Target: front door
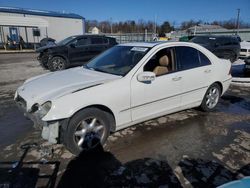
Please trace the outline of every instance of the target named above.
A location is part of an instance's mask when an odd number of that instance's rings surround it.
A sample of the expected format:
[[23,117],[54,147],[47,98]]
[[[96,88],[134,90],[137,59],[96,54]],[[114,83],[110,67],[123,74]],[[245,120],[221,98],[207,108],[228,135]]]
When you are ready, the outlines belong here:
[[[180,73],[175,71],[176,67],[176,63],[173,49],[167,48],[159,51],[141,68],[137,72],[133,77],[131,81],[131,107],[132,121],[143,120],[173,112],[178,110],[180,106],[181,101],[180,96],[182,79]],[[150,83],[145,83],[137,81],[137,75],[144,71],[148,71],[155,72],[156,76],[155,80]],[[168,62],[160,63],[159,62],[162,56],[164,56],[167,55]]]

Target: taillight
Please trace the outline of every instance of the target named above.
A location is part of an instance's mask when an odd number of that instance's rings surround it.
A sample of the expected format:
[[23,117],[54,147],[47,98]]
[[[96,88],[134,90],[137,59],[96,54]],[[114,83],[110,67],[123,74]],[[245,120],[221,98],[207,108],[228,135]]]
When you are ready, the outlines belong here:
[[231,64],[230,69],[228,75],[231,75],[232,71],[232,66]]

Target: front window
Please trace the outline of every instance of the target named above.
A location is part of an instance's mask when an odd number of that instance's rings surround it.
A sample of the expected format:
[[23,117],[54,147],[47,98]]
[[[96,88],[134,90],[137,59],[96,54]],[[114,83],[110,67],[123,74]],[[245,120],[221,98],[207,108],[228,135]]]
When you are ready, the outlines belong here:
[[142,59],[149,50],[149,48],[143,47],[123,46],[116,46],[106,51],[92,60],[86,65],[83,67],[90,69],[111,74],[124,76]]
[[70,36],[72,37],[68,37],[57,43],[57,45],[65,45],[69,43],[71,41],[77,37],[75,36]]

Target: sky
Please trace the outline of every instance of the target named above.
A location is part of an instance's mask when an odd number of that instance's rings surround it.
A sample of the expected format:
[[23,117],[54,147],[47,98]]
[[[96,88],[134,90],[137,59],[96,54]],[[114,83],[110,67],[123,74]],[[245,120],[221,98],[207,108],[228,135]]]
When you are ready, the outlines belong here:
[[191,19],[196,20],[201,20],[205,22],[210,22],[216,20],[222,21],[232,19],[236,19],[238,7],[240,10],[240,18],[242,21],[250,23],[250,0],[170,0],[125,0],[121,1],[117,0],[70,0],[72,1],[66,0],[0,0],[0,6],[6,6],[35,9],[53,11],[66,12],[79,14],[88,20],[96,20],[101,21],[108,20],[114,22],[129,20],[133,20],[137,21],[141,19],[155,21],[159,24],[162,24],[165,20],[177,26],[183,21],[186,21]]

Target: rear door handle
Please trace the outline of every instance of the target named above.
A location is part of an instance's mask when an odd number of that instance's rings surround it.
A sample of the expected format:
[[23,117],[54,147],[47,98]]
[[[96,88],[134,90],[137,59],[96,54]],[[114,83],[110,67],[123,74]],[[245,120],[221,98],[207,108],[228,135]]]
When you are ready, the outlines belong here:
[[206,73],[210,73],[211,71],[212,70],[208,69],[204,71]]
[[172,78],[173,81],[177,81],[181,80],[182,77],[176,77]]

